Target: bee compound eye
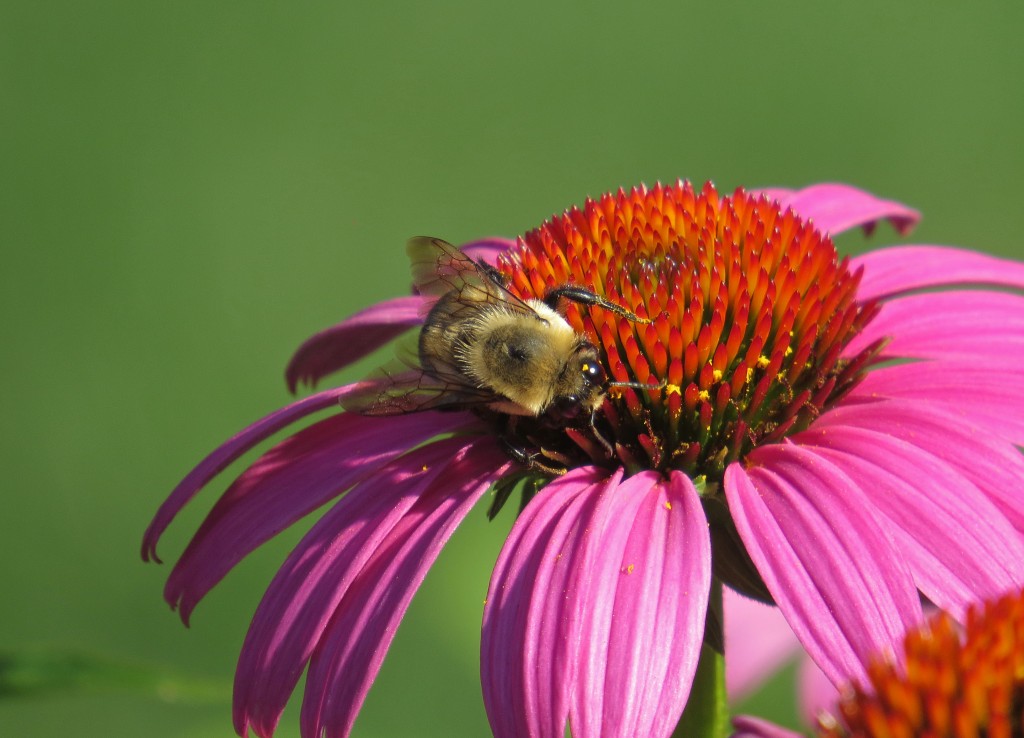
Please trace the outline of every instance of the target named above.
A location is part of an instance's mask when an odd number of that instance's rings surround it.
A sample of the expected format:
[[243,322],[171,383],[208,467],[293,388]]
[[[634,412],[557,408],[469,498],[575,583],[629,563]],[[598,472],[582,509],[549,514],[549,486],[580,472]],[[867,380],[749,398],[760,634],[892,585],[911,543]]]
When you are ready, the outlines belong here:
[[605,380],[605,375],[602,367],[596,363],[587,362],[582,365],[581,370],[585,380],[591,384],[598,385],[603,385]]

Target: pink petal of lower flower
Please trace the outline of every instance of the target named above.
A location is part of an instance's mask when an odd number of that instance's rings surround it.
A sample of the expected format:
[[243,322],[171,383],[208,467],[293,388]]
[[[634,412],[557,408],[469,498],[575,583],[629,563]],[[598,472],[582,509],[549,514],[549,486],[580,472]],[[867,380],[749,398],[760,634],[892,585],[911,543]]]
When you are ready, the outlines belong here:
[[353,390],[354,384],[321,392],[298,401],[272,413],[246,428],[213,451],[178,484],[160,508],[144,534],[142,545],[142,559],[160,561],[155,550],[160,537],[177,514],[195,495],[205,485],[222,470],[258,443],[285,427],[310,414],[331,407],[339,407],[340,399]]
[[887,366],[870,372],[850,397],[895,398],[911,399],[938,406],[953,415],[984,430],[994,433],[1018,445],[1024,445],[1024,365],[1017,362],[983,363],[972,360],[947,360],[943,361],[924,361]]
[[977,291],[952,291],[910,295],[883,303],[877,316],[847,346],[844,353],[851,356],[880,339],[889,339],[883,354],[888,357],[956,359],[966,361],[975,361],[983,365],[987,362],[1024,361],[1024,297],[1012,294]]
[[578,738],[621,736],[670,736],[687,702],[702,644],[711,577],[710,540],[698,493],[689,479],[675,471],[667,482],[654,472],[637,474],[605,492],[602,506],[607,510],[597,518],[604,523],[590,532],[584,569],[588,583],[577,591],[584,596],[570,611],[570,618],[581,625],[582,662],[573,694],[572,734]]
[[490,437],[472,443],[450,462],[430,487],[376,546],[371,556],[344,595],[310,661],[300,720],[302,735],[335,738],[347,736],[414,594],[451,534],[493,482],[508,469],[509,461]]
[[730,738],[805,738],[802,734],[791,731],[766,720],[750,716],[735,716],[732,721],[734,730]]
[[889,220],[898,233],[905,234],[920,220],[920,214],[915,210],[897,202],[878,198],[867,192],[848,185],[835,183],[815,184],[799,190],[769,188],[757,191],[780,203],[783,209],[789,207],[802,218],[811,220],[818,230],[833,235],[859,226],[869,233],[880,220]]
[[266,592],[254,616],[241,651],[235,682],[235,726],[239,734],[250,728],[259,736],[269,736],[338,603],[386,536],[448,468],[448,461],[461,455],[469,440],[463,437],[430,443],[390,463],[350,491],[313,526],[281,567]]
[[787,662],[803,651],[779,608],[755,601],[726,588],[723,595],[725,619],[726,687],[730,701],[741,700],[755,691]]
[[975,284],[999,285],[1024,289],[1024,264],[1017,262],[959,248],[925,245],[891,247],[876,250],[851,258],[851,272],[863,266],[864,271],[858,289],[860,299],[880,299],[906,292],[935,287]]
[[471,242],[460,246],[460,250],[473,259],[477,261],[481,261],[493,265],[497,260],[498,256],[508,251],[515,246],[516,241],[504,238],[494,237]]
[[290,391],[295,392],[299,384],[304,382],[312,386],[323,377],[343,368],[387,343],[410,328],[423,323],[424,298],[417,295],[392,299],[378,303],[309,338],[297,349],[286,369],[285,376]]
[[1024,495],[1020,494],[1021,481],[1024,477],[1024,458],[1014,446],[997,437],[992,437],[952,414],[924,403],[904,400],[887,400],[851,404],[834,408],[818,418],[813,427],[818,431],[845,426],[859,427],[879,431],[912,444],[943,460],[980,489],[1017,531],[1024,533]]
[[578,572],[584,553],[584,540],[589,532],[603,489],[617,481],[618,475],[609,480],[604,472],[588,466],[572,471],[547,485],[526,507],[513,526],[492,573],[484,614],[481,647],[481,673],[484,701],[495,737],[502,738],[525,736],[562,738],[568,718],[570,695],[575,678],[579,633],[568,628],[569,613],[577,603]]
[[362,478],[374,473],[388,461],[427,439],[466,424],[468,415],[457,413],[426,413],[387,418],[365,417],[350,413],[340,413],[317,423],[284,440],[261,457],[235,480],[214,506],[171,572],[164,590],[165,600],[179,608],[180,615],[187,624],[191,612],[204,595],[250,552],[303,517],[343,492]]
[[727,468],[724,489],[740,536],[773,597],[807,651],[835,683],[864,678],[866,665],[872,655],[896,644],[910,625],[921,618],[920,602],[911,575],[880,526],[857,483],[812,451],[793,445],[762,446],[748,456],[749,470],[736,463]]
[[936,605],[961,617],[972,603],[993,598],[1024,583],[1024,542],[1004,517],[974,484],[941,460],[914,445],[883,433],[859,428],[814,426],[793,438],[796,443],[811,445],[850,477],[860,483],[911,570],[918,588]]

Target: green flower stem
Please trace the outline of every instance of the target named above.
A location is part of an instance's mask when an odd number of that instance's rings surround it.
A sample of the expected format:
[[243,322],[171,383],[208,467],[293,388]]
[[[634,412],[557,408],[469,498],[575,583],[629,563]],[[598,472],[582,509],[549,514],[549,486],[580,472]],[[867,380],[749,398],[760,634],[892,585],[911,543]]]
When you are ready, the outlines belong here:
[[[730,718],[725,683],[725,657],[705,644],[702,648],[693,684],[686,707],[673,734],[673,738],[726,738],[730,733]],[[722,584],[718,581],[713,579],[709,612],[722,612]]]

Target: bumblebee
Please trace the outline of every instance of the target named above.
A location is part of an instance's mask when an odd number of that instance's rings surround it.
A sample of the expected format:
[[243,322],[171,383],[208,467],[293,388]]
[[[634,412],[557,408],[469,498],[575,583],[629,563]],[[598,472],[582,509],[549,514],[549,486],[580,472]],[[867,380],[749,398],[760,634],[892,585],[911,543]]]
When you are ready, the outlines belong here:
[[[558,453],[536,439],[570,426],[587,427],[609,456],[614,449],[595,427],[595,416],[612,386],[654,390],[664,387],[630,382],[608,382],[598,350],[585,334],[576,332],[558,309],[562,300],[603,308],[637,323],[651,322],[577,285],[551,287],[542,299],[522,299],[509,291],[504,275],[490,265],[473,259],[442,239],[420,237],[407,242],[415,290],[432,300],[418,337],[417,354],[398,371],[382,370],[384,376],[366,383],[363,392],[345,398],[345,408],[369,415],[392,415],[429,410],[469,409],[497,418],[507,451],[521,463],[549,474],[564,474],[564,464]],[[537,453],[527,452],[521,444],[541,447]]]
[[428,297],[437,296],[426,315],[418,340],[418,367],[400,374],[389,374],[383,388],[378,385],[376,398],[361,412],[385,415],[431,409],[481,407],[507,415],[543,418],[553,425],[566,425],[586,416],[590,421],[605,399],[609,387],[638,384],[608,382],[596,346],[583,334],[574,330],[557,307],[562,300],[604,308],[635,322],[650,322],[580,286],[566,285],[551,288],[542,299],[521,299],[509,291],[504,276],[490,265],[472,259],[442,239],[420,237],[407,242],[415,290]]

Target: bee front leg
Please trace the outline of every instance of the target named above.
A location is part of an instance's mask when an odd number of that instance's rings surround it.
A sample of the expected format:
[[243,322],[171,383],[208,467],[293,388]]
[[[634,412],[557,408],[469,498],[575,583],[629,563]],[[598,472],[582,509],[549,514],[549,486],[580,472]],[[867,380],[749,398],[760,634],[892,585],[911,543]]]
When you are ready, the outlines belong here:
[[614,458],[615,454],[613,446],[601,433],[596,426],[596,409],[591,412],[589,420],[589,427],[594,437],[606,451],[609,458]]

